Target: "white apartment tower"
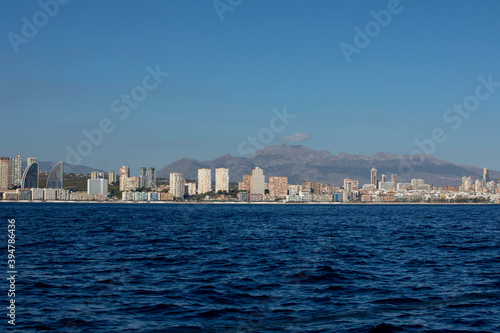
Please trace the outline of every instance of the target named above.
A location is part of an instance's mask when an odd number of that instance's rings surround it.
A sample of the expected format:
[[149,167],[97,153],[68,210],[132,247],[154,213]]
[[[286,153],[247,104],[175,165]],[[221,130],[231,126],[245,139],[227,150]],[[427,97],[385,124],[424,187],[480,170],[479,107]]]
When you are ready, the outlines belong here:
[[175,198],[182,198],[184,197],[185,189],[185,182],[183,174],[177,173],[171,173],[170,176],[170,193],[172,193]]
[[17,156],[11,159],[10,162],[10,184],[14,186],[19,187],[21,186],[22,174],[22,158],[19,154]]
[[265,188],[265,176],[262,169],[258,167],[256,167],[252,172],[251,187],[251,194],[264,194]]
[[220,191],[224,191],[229,192],[229,169],[225,168],[217,168],[215,173],[216,179],[215,187],[216,187],[215,191],[217,192]]
[[211,185],[211,169],[198,169],[198,194],[203,194],[211,191],[212,190]]

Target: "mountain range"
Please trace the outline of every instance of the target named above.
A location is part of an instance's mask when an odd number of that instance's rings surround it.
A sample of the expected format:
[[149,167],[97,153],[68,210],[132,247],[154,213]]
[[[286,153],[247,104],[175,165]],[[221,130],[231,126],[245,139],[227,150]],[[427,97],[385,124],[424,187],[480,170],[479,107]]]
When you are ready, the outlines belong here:
[[[438,159],[429,155],[420,155],[412,161],[424,161],[418,165],[411,164],[413,170],[408,173],[406,167],[401,168],[402,165],[410,165],[410,155],[398,155],[380,152],[370,156],[342,153],[335,155],[328,151],[317,151],[301,145],[294,145],[282,144],[266,147],[257,151],[249,157],[235,157],[229,154],[225,154],[212,160],[202,161],[186,158],[174,162],[157,171],[157,178],[168,178],[171,172],[183,173],[186,179],[194,180],[198,178],[197,170],[201,168],[228,168],[231,182],[241,182],[243,175],[251,174],[253,168],[258,167],[263,168],[267,182],[269,176],[287,176],[290,184],[298,184],[305,180],[316,181],[337,186],[342,185],[345,178],[358,179],[361,184],[370,183],[370,172],[372,168],[378,169],[378,179],[381,180],[381,175],[385,174],[389,182],[392,174],[398,174],[398,182],[410,182],[412,178],[424,179],[426,183],[431,183],[435,186],[460,186],[462,176],[471,176],[473,181],[483,178],[483,169],[476,166],[458,164]],[[489,170],[490,180],[497,180],[500,175],[499,171]],[[212,171],[212,179],[214,179],[214,171]]]

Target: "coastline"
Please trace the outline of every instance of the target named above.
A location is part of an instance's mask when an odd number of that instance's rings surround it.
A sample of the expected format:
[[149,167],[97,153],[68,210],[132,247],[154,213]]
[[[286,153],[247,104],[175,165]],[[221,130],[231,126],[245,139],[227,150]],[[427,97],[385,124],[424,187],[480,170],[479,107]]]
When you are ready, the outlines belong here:
[[155,205],[170,204],[194,204],[198,205],[202,204],[213,205],[286,205],[359,205],[363,206],[378,205],[500,205],[500,203],[493,203],[489,202],[483,203],[458,203],[424,202],[350,202],[346,203],[340,202],[202,202],[204,201],[196,202],[184,202],[162,201],[65,201],[53,200],[49,201],[35,200],[0,200],[0,203],[35,203],[39,204],[50,203],[69,204],[67,203],[88,204],[151,204]]

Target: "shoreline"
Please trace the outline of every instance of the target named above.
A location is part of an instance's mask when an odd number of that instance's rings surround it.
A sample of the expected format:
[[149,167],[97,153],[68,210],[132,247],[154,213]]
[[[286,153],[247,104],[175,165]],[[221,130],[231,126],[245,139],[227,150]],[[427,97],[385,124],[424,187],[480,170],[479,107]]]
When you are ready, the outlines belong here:
[[52,203],[66,204],[70,203],[85,204],[151,204],[155,205],[170,204],[183,204],[190,205],[188,204],[224,205],[359,205],[363,206],[378,205],[500,205],[500,203],[492,203],[488,202],[484,203],[452,203],[430,202],[350,202],[346,203],[340,202],[201,202],[184,202],[162,201],[61,201],[57,200],[51,201],[33,200],[0,200],[0,203],[35,203],[39,204]]

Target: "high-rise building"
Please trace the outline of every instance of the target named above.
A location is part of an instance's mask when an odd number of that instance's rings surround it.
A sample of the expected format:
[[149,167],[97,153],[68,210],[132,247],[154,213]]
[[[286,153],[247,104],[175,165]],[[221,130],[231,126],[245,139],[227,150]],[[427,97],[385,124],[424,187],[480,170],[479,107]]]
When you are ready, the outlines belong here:
[[417,190],[421,187],[419,186],[423,186],[425,183],[423,179],[411,179],[411,185],[413,190]]
[[185,183],[185,194],[190,195],[188,196],[195,195],[196,195],[196,183]]
[[108,174],[108,183],[109,185],[113,184],[117,182],[117,177],[116,172],[112,171],[111,170]]
[[269,183],[268,187],[269,191],[269,194],[278,197],[284,198],[287,196],[288,192],[288,178],[286,177],[269,177]]
[[23,174],[22,180],[21,183],[21,189],[38,188],[39,186],[39,167],[38,162],[32,160],[32,162],[28,165]]
[[464,177],[466,176],[462,177],[462,189],[465,191],[469,191],[471,189],[472,185],[472,178],[470,177]]
[[396,190],[396,186],[398,186],[393,182],[379,182],[379,190],[384,191],[392,191]]
[[311,189],[313,193],[320,194],[322,191],[322,185],[323,187],[322,183],[318,182],[313,182],[311,185]]
[[17,156],[11,159],[10,160],[10,165],[9,169],[10,173],[10,179],[9,181],[11,186],[19,187],[21,186],[22,174],[22,158],[19,154]]
[[375,186],[377,189],[378,185],[378,178],[377,169],[373,168],[371,170],[371,174],[370,178],[371,180],[371,184]]
[[252,170],[252,177],[250,193],[253,194],[264,194],[265,190],[265,176],[262,169],[258,167],[257,167]]
[[481,180],[477,179],[475,182],[475,192],[482,192],[483,186],[481,185],[483,185]]
[[49,189],[63,189],[63,162],[59,161],[54,166],[51,170],[48,176],[47,181],[46,188]]
[[130,168],[127,166],[122,166],[124,167],[120,168],[119,173],[121,179],[122,176],[129,177],[130,177]]
[[104,179],[105,177],[105,176],[104,172],[94,171],[92,171],[91,174],[91,178],[92,180],[99,179]]
[[344,190],[345,188],[346,190],[349,183],[351,187],[351,191],[355,191],[359,189],[359,181],[355,179],[344,179]]
[[170,193],[176,198],[183,198],[184,196],[185,186],[185,182],[183,174],[177,173],[170,173]]
[[289,195],[297,195],[299,194],[301,190],[301,186],[299,185],[289,185],[288,192],[289,190]]
[[88,179],[87,182],[87,193],[91,195],[97,194],[102,195],[107,195],[108,191],[108,182],[103,178],[99,178],[97,179]]
[[140,168],[139,177],[139,187],[148,187],[147,184],[147,169],[146,167],[142,167]]
[[225,168],[216,168],[215,173],[216,179],[215,186],[215,190],[216,192],[220,191],[224,191],[229,192],[229,169]]
[[203,168],[205,169],[198,169],[198,194],[203,194],[212,191],[211,184],[211,169],[207,169]]
[[10,183],[10,158],[8,157],[1,157],[0,160],[0,189],[7,190]]
[[28,166],[32,163],[36,161],[36,158],[34,157],[28,157],[27,160],[27,166]]
[[347,182],[346,184],[345,182],[345,187],[343,193],[342,191],[343,197],[343,201],[346,202],[350,202],[352,198],[352,186],[351,182]]
[[243,175],[243,183],[242,181],[240,188],[239,186],[239,190],[250,192],[251,189],[252,175]]
[[386,182],[387,180],[386,175],[384,174],[381,175],[381,180],[382,182]]
[[395,183],[396,185],[398,182],[398,175],[396,174],[391,174],[391,182]]
[[150,167],[147,171],[146,177],[147,179],[147,187],[152,188],[156,188],[156,172],[155,168]]
[[301,191],[301,192],[306,193],[311,193],[312,187],[312,183],[308,180],[304,180],[302,184]]
[[120,191],[134,191],[138,189],[139,187],[139,177],[128,177],[124,176],[120,178]]
[[487,168],[484,168],[483,171],[483,187],[488,187],[486,186],[489,181],[489,172]]

